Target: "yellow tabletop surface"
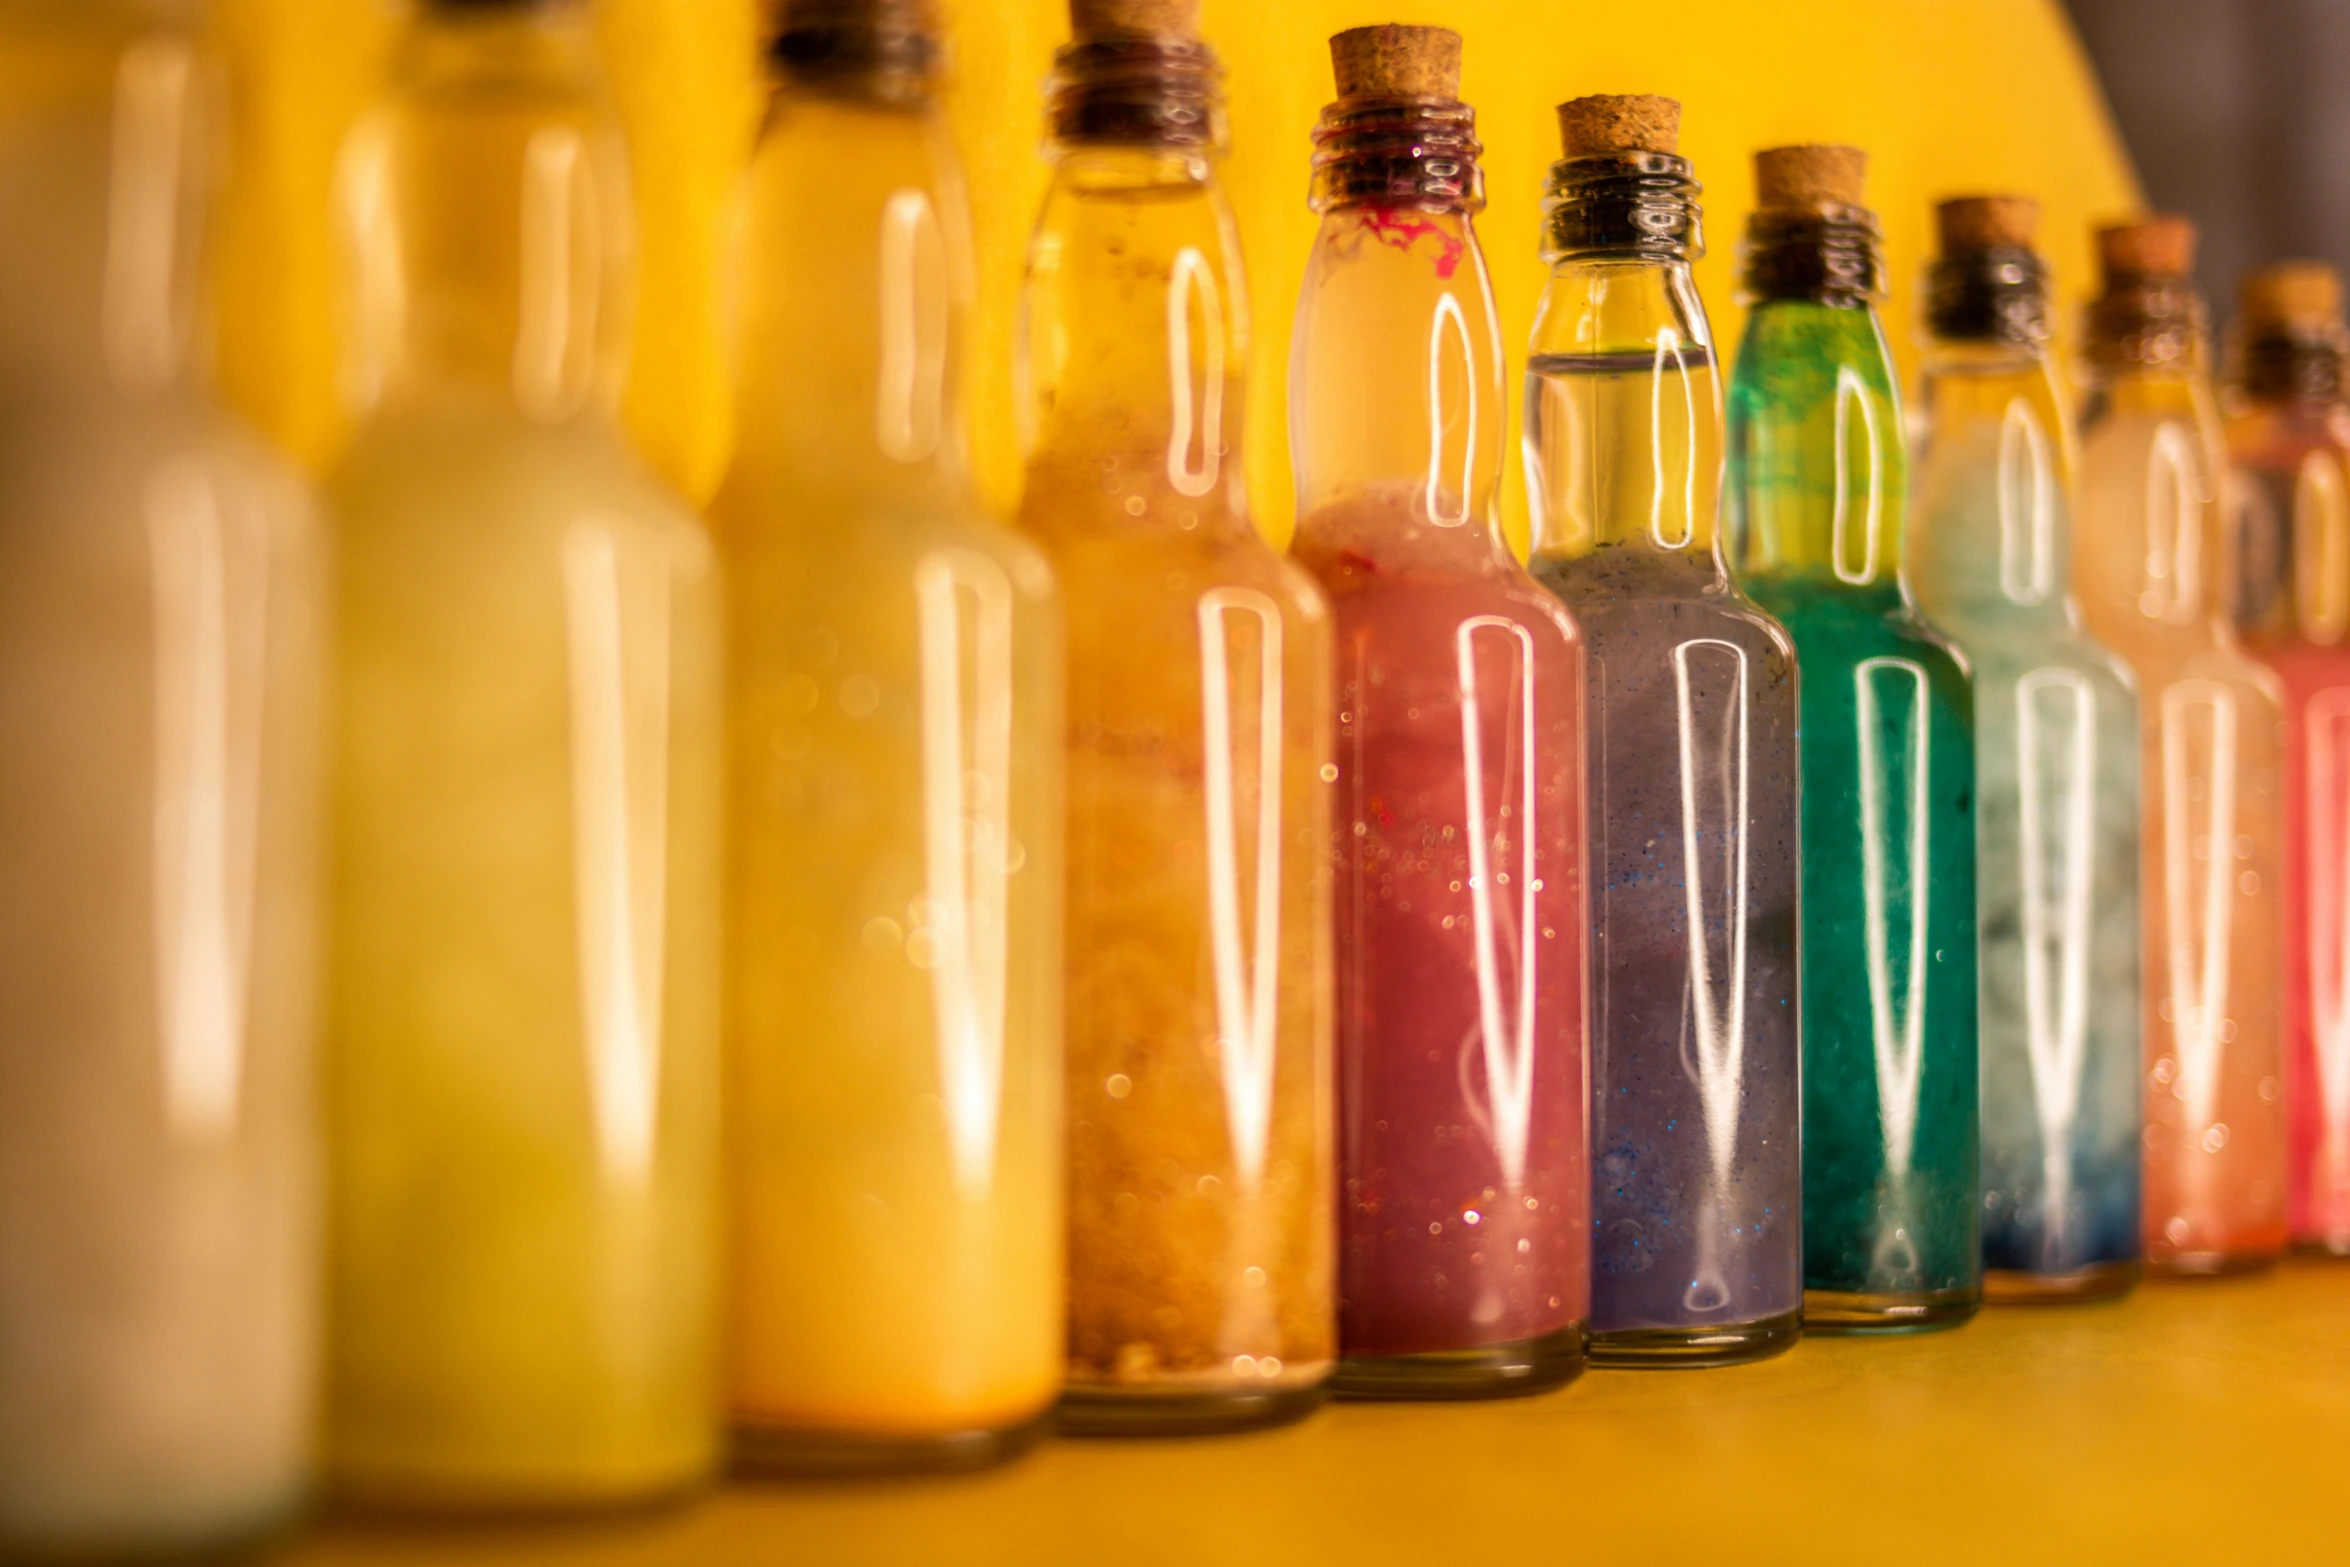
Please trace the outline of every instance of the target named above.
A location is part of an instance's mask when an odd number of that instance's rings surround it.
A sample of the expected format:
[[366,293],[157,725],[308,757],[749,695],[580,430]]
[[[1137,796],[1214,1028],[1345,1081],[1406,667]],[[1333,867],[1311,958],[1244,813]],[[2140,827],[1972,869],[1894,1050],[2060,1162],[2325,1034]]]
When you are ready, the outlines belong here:
[[2262,1277],[2148,1285],[2118,1305],[1993,1309],[1960,1331],[1900,1339],[1815,1339],[1764,1365],[1712,1371],[1591,1372],[1560,1394],[1480,1405],[1336,1405],[1296,1428],[1217,1440],[1052,1443],[1014,1466],[971,1478],[820,1484],[739,1484],[655,1516],[546,1525],[450,1528],[330,1521],[285,1548],[272,1567],[529,1562],[550,1567],[757,1563],[1529,1563],[2350,1562],[2350,1266],[2298,1262]]

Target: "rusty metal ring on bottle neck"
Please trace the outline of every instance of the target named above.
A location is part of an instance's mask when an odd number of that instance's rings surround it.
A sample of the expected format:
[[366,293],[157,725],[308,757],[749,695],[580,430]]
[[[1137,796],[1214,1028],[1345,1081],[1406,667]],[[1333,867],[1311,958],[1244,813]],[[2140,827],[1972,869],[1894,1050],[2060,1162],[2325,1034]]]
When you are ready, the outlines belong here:
[[1064,46],[1057,54],[1048,86],[1049,122],[1053,141],[1062,145],[1221,150],[1225,137],[1220,67],[1212,50],[1197,41],[1136,35],[1083,41]]
[[769,45],[769,60],[794,86],[822,95],[900,103],[930,94],[943,74],[944,48],[937,33],[888,7],[843,7],[836,16],[793,17]]
[[2239,337],[2234,349],[2234,381],[2248,396],[2263,402],[2337,402],[2343,398],[2346,354],[2350,353],[2339,330],[2294,329],[2281,326],[2263,326]]
[[1351,204],[1436,207],[1475,212],[1485,207],[1485,197],[1474,111],[1465,104],[1434,100],[1357,100],[1327,107],[1314,129],[1310,205],[1317,212]]
[[1551,263],[1575,255],[1626,253],[1658,260],[1695,260],[1704,253],[1699,192],[1688,160],[1669,154],[1632,153],[1561,160],[1552,166],[1546,185],[1543,260]]
[[1844,308],[1862,308],[1884,297],[1885,287],[1880,234],[1874,214],[1864,207],[1839,205],[1813,210],[1762,209],[1751,217],[1744,249],[1742,283],[1751,301],[1802,301]]
[[1996,246],[1939,258],[1929,270],[1927,316],[1930,331],[1939,339],[2033,345],[2044,343],[2049,335],[2048,274],[2038,254],[2024,247]]
[[2088,308],[2085,317],[2084,356],[2092,365],[2157,367],[2187,363],[2207,332],[2207,308],[2200,290],[2188,278],[2147,276],[2116,280]]

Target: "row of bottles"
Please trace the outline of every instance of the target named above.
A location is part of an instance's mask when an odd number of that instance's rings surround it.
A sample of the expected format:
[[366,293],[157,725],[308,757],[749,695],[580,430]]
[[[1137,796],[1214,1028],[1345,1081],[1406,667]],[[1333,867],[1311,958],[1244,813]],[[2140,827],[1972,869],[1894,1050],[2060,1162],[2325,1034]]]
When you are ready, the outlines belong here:
[[1743,270],[1754,310],[1728,388],[1692,273],[1703,221],[1670,99],[1581,98],[1562,106],[1522,432],[1537,531],[1521,566],[1494,525],[1508,442],[1506,362],[1474,219],[1485,198],[1453,33],[1381,26],[1333,39],[1338,94],[1312,133],[1316,237],[1291,353],[1299,529],[1286,561],[1253,528],[1240,479],[1246,289],[1222,194],[1220,73],[1185,0],[1077,0],[1048,92],[1053,180],[1031,250],[1019,400],[1030,464],[1018,518],[989,517],[966,473],[956,387],[969,214],[934,101],[942,49],[924,0],[787,0],[769,51],[776,89],[745,188],[737,338],[739,445],[705,524],[633,456],[612,421],[628,312],[627,160],[580,12],[566,0],[428,0],[343,164],[353,433],[319,506],[203,392],[200,257],[212,85],[197,51],[132,8],[39,6],[12,20],[0,113],[0,498],[0,912],[0,1314],[0,1536],[59,1543],[235,1535],[300,1504],[317,1420],[333,1489],[392,1506],[570,1506],[674,1491],[718,1461],[803,1472],[984,1463],[1041,1432],[1209,1431],[1297,1417],[1327,1396],[1472,1397],[1558,1386],[1583,1368],[1750,1360],[1813,1330],[1890,1331],[1961,1321],[1992,1296],[2081,1296],[2262,1259],[2292,1234],[2350,1250],[2350,1050],[2343,1027],[2350,535],[2339,301],[2324,277],[2287,271],[2253,292],[2230,435],[2255,504],[2231,523],[2187,230],[2161,220],[2109,232],[2080,431],[2052,363],[2029,202],[1946,203],[1916,461],[1876,306],[1885,286],[1856,151],[1766,151]]

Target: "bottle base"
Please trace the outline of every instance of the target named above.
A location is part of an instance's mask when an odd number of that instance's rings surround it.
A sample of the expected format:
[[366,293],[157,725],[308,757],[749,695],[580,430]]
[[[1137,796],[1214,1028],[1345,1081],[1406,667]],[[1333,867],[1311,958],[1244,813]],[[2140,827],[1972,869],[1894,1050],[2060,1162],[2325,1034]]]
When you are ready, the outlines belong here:
[[1985,1302],[1996,1305],[2060,1304],[2118,1299],[2133,1290],[2145,1275],[2145,1264],[2134,1258],[2098,1263],[2065,1274],[2042,1274],[2010,1269],[1987,1269],[1984,1278]]
[[2350,1231],[2330,1231],[2321,1233],[2295,1237],[2289,1248],[2294,1255],[2323,1260],[2350,1259]]
[[1902,1292],[1805,1290],[1804,1327],[1808,1334],[1835,1336],[1888,1336],[1956,1328],[1978,1314],[1985,1296],[1982,1289]]
[[1123,1387],[1112,1385],[1073,1384],[1065,1388],[1054,1415],[1056,1430],[1064,1436],[1113,1438],[1212,1435],[1276,1427],[1303,1419],[1326,1402],[1330,1389],[1327,1379],[1305,1385],[1227,1389]]
[[1457,1350],[1342,1358],[1330,1385],[1334,1396],[1344,1400],[1424,1401],[1493,1399],[1532,1395],[1562,1387],[1580,1375],[1587,1361],[1587,1329],[1582,1323],[1552,1333],[1504,1343]]
[[689,1468],[624,1475],[475,1474],[330,1466],[325,1492],[333,1512],[385,1522],[406,1518],[422,1522],[490,1523],[571,1517],[608,1517],[659,1512],[692,1498],[711,1481],[711,1465],[701,1462]]
[[2216,1251],[2177,1252],[2166,1257],[2147,1259],[2145,1266],[2149,1276],[2192,1279],[2239,1276],[2266,1271],[2279,1263],[2282,1254],[2277,1250],[2263,1250],[2251,1252]]
[[747,1479],[844,1478],[871,1476],[969,1473],[1002,1464],[1031,1450],[1052,1428],[1051,1414],[1048,1410],[1011,1426],[922,1434],[886,1434],[817,1430],[737,1422],[731,1432],[729,1473]]
[[1743,1364],[1770,1358],[1789,1350],[1805,1331],[1804,1311],[1800,1308],[1777,1316],[1746,1323],[1684,1328],[1636,1328],[1593,1333],[1587,1359],[1592,1367],[1606,1369],[1699,1369]]

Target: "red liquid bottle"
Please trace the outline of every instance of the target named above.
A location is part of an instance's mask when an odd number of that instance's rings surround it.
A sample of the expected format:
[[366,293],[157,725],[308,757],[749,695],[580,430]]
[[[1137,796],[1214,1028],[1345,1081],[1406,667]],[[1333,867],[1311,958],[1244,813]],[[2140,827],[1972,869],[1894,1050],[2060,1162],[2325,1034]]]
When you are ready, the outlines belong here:
[[1471,221],[1483,202],[1472,110],[1456,101],[1460,39],[1442,28],[1357,28],[1332,40],[1340,93],[1315,130],[1313,205],[1322,217],[1292,340],[1293,434],[1301,519],[1292,552],[1331,595],[1337,630],[1338,807],[1335,828],[1341,1186],[1340,1392],[1369,1397],[1476,1397],[1556,1387],[1582,1369],[1589,1290],[1584,997],[1582,647],[1572,620],[1512,557],[1492,521],[1506,443],[1506,383],[1487,274]]
[[2275,670],[2285,686],[2286,1113],[2290,1131],[2289,1214],[2291,1239],[2339,1254],[2350,1254],[2350,408],[2344,398],[2345,337],[2339,277],[2328,267],[2292,262],[2254,274],[2244,286],[2226,393],[2228,445],[2237,472],[2236,623],[2248,647]]

